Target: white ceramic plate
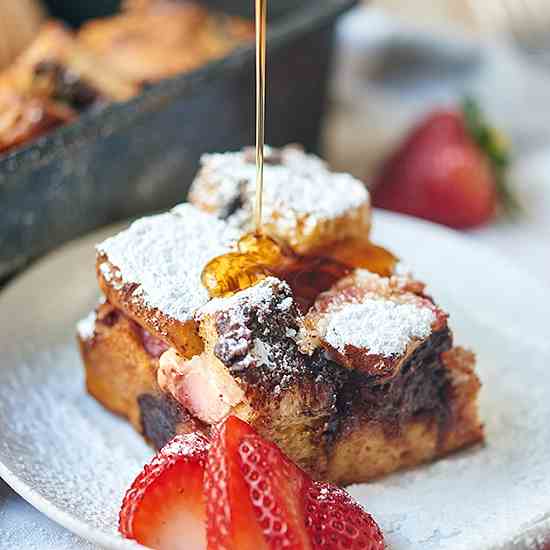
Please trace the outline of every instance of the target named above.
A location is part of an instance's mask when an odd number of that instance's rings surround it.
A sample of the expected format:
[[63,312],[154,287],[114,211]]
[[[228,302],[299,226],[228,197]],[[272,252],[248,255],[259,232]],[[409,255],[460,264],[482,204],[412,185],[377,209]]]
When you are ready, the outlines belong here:
[[[550,343],[548,323],[550,316],[550,293],[527,274],[478,244],[434,225],[391,214],[376,213],[374,240],[395,250],[429,286],[437,301],[450,311],[457,342],[468,345],[478,353],[480,375],[484,384],[481,397],[481,413],[487,429],[487,444],[427,466],[397,474],[375,483],[350,488],[352,493],[378,520],[392,549],[477,549],[526,547],[541,542],[542,532],[550,533]],[[111,228],[60,249],[18,279],[0,297],[0,475],[25,498],[57,522],[94,543],[113,549],[137,547],[116,535],[117,513],[123,492],[152,453],[126,423],[108,413],[84,392],[81,366],[74,338],[74,323],[91,309],[98,297],[94,273],[93,243],[114,232]]]

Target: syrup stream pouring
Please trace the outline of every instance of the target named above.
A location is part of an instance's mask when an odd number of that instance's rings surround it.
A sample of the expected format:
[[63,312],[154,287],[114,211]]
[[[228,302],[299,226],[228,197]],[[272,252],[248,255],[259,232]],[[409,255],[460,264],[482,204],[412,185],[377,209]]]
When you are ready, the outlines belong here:
[[264,160],[265,122],[265,93],[266,71],[266,41],[267,19],[267,0],[256,0],[255,10],[256,26],[256,190],[255,213],[255,225],[256,235],[262,234],[262,206],[263,184]]

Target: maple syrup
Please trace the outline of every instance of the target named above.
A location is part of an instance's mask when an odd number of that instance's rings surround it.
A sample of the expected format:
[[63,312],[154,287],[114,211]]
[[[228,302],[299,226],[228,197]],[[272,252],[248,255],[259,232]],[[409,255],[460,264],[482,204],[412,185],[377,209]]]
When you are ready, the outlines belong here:
[[331,288],[336,282],[352,272],[355,268],[363,268],[383,276],[390,276],[398,259],[390,252],[367,241],[350,239],[333,243],[311,254],[300,256],[287,257],[271,269],[271,273],[281,279],[286,281],[292,289],[295,300],[302,313],[306,313],[321,293]]
[[236,252],[232,252],[216,257],[207,264],[202,273],[202,282],[211,297],[221,297],[230,295],[240,290],[244,290],[272,273],[273,268],[283,261],[283,247],[265,234],[251,233],[245,235],[239,240]]
[[267,21],[267,0],[256,0],[256,114],[256,189],[255,212],[255,224],[256,234],[260,235],[262,231],[262,207],[263,185],[264,155],[265,131],[265,93],[266,71],[266,43]]
[[202,280],[211,297],[223,297],[248,288],[268,276],[275,276],[289,284],[300,309],[305,312],[310,308],[319,294],[327,290],[339,280],[356,268],[363,268],[383,276],[391,275],[397,261],[396,257],[388,251],[369,242],[357,239],[340,241],[306,255],[297,255],[289,248],[279,243],[274,239],[264,234],[249,233],[240,239],[236,251],[215,258],[209,262],[203,271]]
[[225,297],[250,287],[270,274],[286,281],[293,291],[296,302],[303,312],[307,311],[320,293],[329,289],[333,284],[356,268],[364,268],[383,276],[391,275],[397,260],[390,252],[363,239],[339,241],[307,255],[297,255],[288,247],[262,232],[262,210],[265,122],[266,41],[267,0],[256,0],[256,176],[255,231],[244,236],[238,242],[237,251],[214,258],[207,264],[202,273],[202,282],[211,297]]

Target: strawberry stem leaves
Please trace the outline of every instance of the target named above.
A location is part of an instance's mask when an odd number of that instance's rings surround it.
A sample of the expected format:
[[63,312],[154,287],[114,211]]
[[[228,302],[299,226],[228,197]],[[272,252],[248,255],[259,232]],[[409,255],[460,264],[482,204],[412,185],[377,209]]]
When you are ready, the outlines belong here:
[[472,97],[466,97],[462,103],[462,110],[466,126],[471,136],[480,149],[486,154],[491,164],[499,197],[506,213],[514,216],[520,213],[521,207],[517,198],[510,189],[507,180],[507,172],[511,162],[510,144],[505,135],[490,125],[486,120],[477,102]]

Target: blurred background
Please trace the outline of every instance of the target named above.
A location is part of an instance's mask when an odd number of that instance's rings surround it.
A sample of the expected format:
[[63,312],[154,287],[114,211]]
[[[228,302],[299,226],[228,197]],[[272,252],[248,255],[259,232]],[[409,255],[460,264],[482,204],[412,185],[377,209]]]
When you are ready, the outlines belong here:
[[331,90],[332,101],[325,127],[324,153],[336,168],[348,170],[372,184],[388,159],[403,144],[404,136],[441,107],[455,109],[465,95],[475,97],[491,125],[500,129],[510,142],[510,162],[506,177],[509,188],[521,205],[517,215],[499,215],[467,232],[477,240],[496,247],[513,261],[521,263],[548,284],[550,280],[550,113],[547,100],[550,89],[550,3],[540,0],[449,0],[438,2],[419,0],[413,3],[399,0],[374,0],[359,7],[342,21],[338,31],[338,54]]
[[[322,154],[335,169],[352,172],[373,190],[374,204],[467,231],[542,273],[546,281],[550,272],[549,172],[550,140],[550,4],[543,0],[459,0],[431,1],[279,0],[271,2],[267,131],[269,143],[302,142],[308,150]],[[6,280],[34,259],[62,243],[111,222],[166,207],[183,199],[203,151],[237,149],[253,140],[253,2],[246,0],[205,0],[198,4],[181,0],[102,0],[91,3],[71,0],[1,2],[0,73],[0,280]],[[435,135],[443,112],[461,119],[468,147],[461,147],[462,164],[450,161],[449,142],[441,138],[429,158],[447,160],[423,162],[423,170],[409,170],[426,151],[418,152],[416,131],[424,125]],[[463,118],[462,101],[467,97],[476,100],[476,122]]]
[[[482,3],[471,0],[448,0],[436,3],[425,0],[410,3],[399,0],[374,0],[357,9],[342,23],[339,35],[341,50],[334,89],[337,99],[359,104],[368,110],[369,120],[375,124],[380,149],[403,133],[403,127],[417,121],[420,113],[433,107],[452,103],[465,94],[475,95],[495,125],[504,129],[522,153],[547,144],[550,112],[544,105],[550,67],[550,4],[541,0],[488,0]],[[369,102],[353,96],[369,90]],[[337,152],[345,163],[345,152]],[[337,139],[346,138],[338,133]]]

